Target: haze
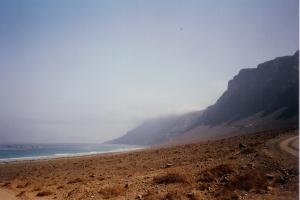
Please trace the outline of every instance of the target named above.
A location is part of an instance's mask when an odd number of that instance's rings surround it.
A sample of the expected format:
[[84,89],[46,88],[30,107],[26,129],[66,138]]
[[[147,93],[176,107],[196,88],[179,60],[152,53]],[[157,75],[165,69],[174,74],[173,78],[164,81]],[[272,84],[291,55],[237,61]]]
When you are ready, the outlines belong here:
[[298,0],[244,0],[214,1],[210,0],[194,1],[130,1],[82,1],[70,0],[20,1],[8,0],[0,2],[0,143],[10,143],[101,142],[118,137],[148,118],[164,115],[176,114],[203,109],[214,103],[226,88],[228,82],[241,68],[254,67],[259,63],[278,56],[291,55],[298,49],[299,22],[298,17]]

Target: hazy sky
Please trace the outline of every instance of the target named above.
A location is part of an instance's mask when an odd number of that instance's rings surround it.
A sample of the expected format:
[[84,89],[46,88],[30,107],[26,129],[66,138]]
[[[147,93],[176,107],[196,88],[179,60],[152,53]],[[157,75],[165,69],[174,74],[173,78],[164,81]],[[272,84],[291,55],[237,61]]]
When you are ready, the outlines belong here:
[[298,11],[298,0],[143,0],[42,0],[28,1],[0,0],[0,143],[13,142],[100,142],[120,136],[147,118],[169,114],[200,110],[214,103],[227,87],[227,83],[241,68],[254,67],[259,63],[278,56],[293,54],[298,48]]

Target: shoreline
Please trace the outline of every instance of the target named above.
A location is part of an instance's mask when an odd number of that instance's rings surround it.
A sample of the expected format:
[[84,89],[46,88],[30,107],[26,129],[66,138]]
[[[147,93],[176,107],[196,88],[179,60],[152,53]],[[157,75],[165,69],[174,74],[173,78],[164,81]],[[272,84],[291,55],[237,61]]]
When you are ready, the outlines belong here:
[[68,153],[59,155],[41,156],[24,157],[16,158],[10,158],[0,159],[0,165],[12,163],[18,163],[38,161],[47,161],[63,159],[74,158],[80,158],[84,157],[88,158],[88,157],[112,155],[118,155],[123,153],[134,152],[147,149],[149,149],[152,147],[141,147],[139,148],[133,148],[121,150],[120,149],[102,152],[94,152],[78,153],[70,154]]
[[[190,200],[192,195],[197,199],[220,199],[226,194],[229,200],[234,194],[246,199],[263,199],[270,200],[280,198],[290,200],[298,198],[298,169],[298,158],[281,151],[277,147],[282,138],[298,135],[298,131],[267,131],[210,141],[157,148],[153,147],[129,151],[103,153],[99,154],[28,161],[16,161],[0,165],[0,189],[12,192],[19,199],[37,200],[42,199],[55,199],[59,200],[72,199],[110,199],[114,200],[142,198],[146,200],[159,199],[177,199]],[[227,181],[231,184],[229,188],[223,184],[224,178],[218,174],[224,174],[228,176]],[[245,177],[247,180],[247,185],[242,184]]]

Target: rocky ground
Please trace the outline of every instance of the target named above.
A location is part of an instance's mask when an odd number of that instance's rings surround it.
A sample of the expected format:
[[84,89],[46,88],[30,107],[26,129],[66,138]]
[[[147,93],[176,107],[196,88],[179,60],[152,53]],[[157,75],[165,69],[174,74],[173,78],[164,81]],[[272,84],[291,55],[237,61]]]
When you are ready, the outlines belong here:
[[280,149],[279,145],[282,140],[298,134],[298,130],[282,130],[280,131],[268,131],[233,137],[215,141],[209,141],[183,145],[155,148],[127,153],[47,160],[15,162],[0,165],[0,177],[1,187],[15,192],[18,199],[127,199],[154,200],[191,199],[195,200],[206,199],[298,199],[298,158]]

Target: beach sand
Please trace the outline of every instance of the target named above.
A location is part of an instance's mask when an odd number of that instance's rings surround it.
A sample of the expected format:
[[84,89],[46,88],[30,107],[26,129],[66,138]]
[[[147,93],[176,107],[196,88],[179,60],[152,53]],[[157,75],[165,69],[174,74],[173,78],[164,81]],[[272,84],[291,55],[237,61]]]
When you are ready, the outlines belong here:
[[298,199],[298,158],[280,150],[277,145],[282,139],[298,134],[298,131],[269,131],[253,134],[249,134],[213,141],[196,142],[192,144],[160,147],[130,152],[54,159],[47,160],[21,161],[0,164],[0,199],[5,200],[8,190],[20,199],[133,199],[241,199]]
[[14,192],[14,191],[7,189],[3,188],[1,189],[0,190],[0,199],[3,200],[18,200],[18,198],[17,198],[15,193]]

